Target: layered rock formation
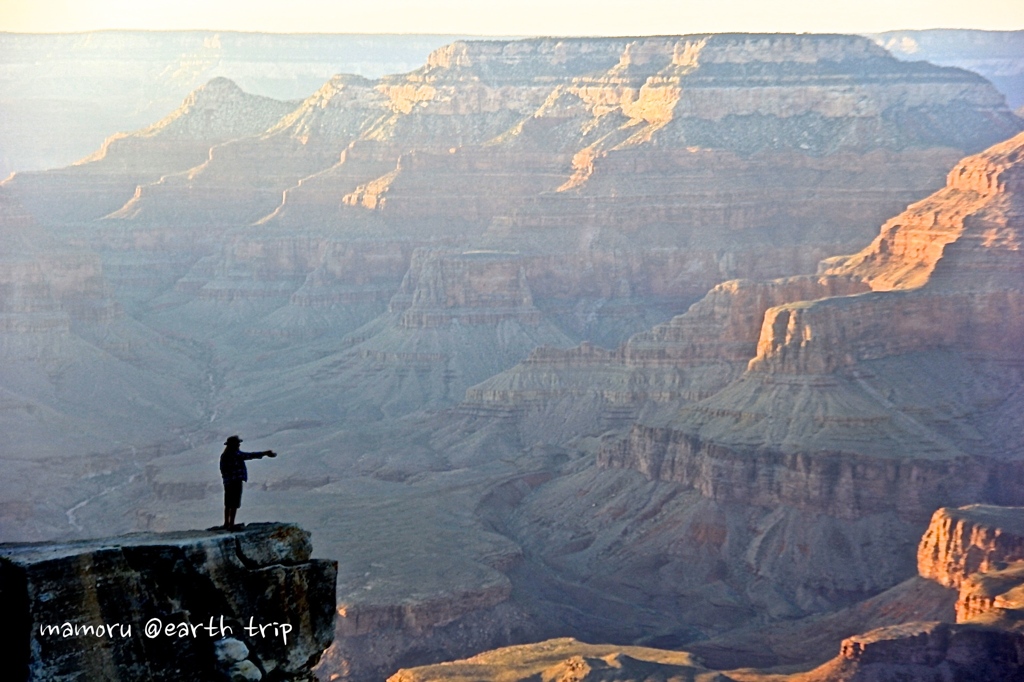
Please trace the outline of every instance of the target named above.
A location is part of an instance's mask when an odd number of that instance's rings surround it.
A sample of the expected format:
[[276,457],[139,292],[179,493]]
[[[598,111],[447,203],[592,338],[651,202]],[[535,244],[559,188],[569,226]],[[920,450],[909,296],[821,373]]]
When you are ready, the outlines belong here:
[[67,168],[49,171],[14,174],[4,182],[39,219],[48,222],[75,222],[96,219],[114,211],[130,199],[139,185],[155,181],[165,175],[186,170],[206,160],[213,146],[228,140],[255,134],[267,129],[293,108],[293,104],[244,93],[233,81],[218,77],[191,93],[177,110],[155,124],[136,132],[111,136],[94,154]]
[[[467,248],[523,253],[525,278],[538,309],[568,319],[564,327],[574,337],[612,344],[652,321],[653,299],[688,302],[723,278],[809,271],[816,260],[846,248],[885,214],[934,186],[938,172],[956,155],[1020,127],[988,84],[965,72],[897,61],[866,40],[852,37],[736,35],[646,39],[589,39],[465,42],[438,51],[417,72],[375,80],[338,76],[286,115],[290,105],[245,94],[222,78],[193,93],[178,112],[145,131],[114,139],[92,158],[55,174],[13,177],[9,187],[50,221],[82,221],[108,212],[129,186],[137,195],[77,239],[101,246],[116,283],[125,293],[145,284],[147,301],[180,277],[177,289],[214,303],[198,319],[235,318],[238,306],[260,306],[263,327],[286,327],[283,337],[343,334],[372,318],[399,282],[412,246],[453,240]],[[357,300],[368,304],[339,327],[316,309]],[[386,272],[363,272],[387,252]],[[328,254],[345,251],[343,276]],[[166,324],[163,312],[157,326],[180,333],[181,324]],[[182,296],[162,299],[160,307],[182,303]],[[643,246],[629,236],[643,229]],[[372,357],[391,352],[374,346]],[[255,221],[261,229],[238,229]]]
[[282,102],[276,117],[249,130],[230,136],[230,142],[210,147],[208,158],[190,165],[187,173],[167,174],[157,182],[140,186],[134,197],[110,217],[122,221],[182,229],[198,223],[230,227],[252,223],[272,212],[282,200],[282,193],[303,179],[335,164],[346,147],[370,125],[388,113],[387,100],[374,89],[372,81],[354,76],[336,76],[297,107]]
[[[693,298],[721,280],[739,276],[762,278],[809,270],[818,259],[857,245],[881,219],[938,184],[938,176],[956,157],[1018,130],[1020,125],[989,85],[966,72],[898,62],[866,40],[852,37],[739,35],[646,39],[577,39],[456,43],[435,53],[421,70],[375,81],[339,76],[266,132],[215,147],[205,162],[181,174],[168,166],[159,182],[144,187],[103,228],[117,244],[129,228],[138,247],[140,227],[152,243],[209,241],[211,234],[255,221],[287,232],[311,227],[379,234],[382,228],[429,239],[456,238],[472,247],[538,253],[528,274],[538,301],[551,297],[560,311],[569,299],[585,297],[599,310],[602,292],[562,268],[566,256],[585,269],[611,262],[621,263],[593,280],[622,282],[627,299],[653,295]],[[266,281],[267,272],[254,262],[247,277]],[[627,235],[641,229],[647,235],[642,249]],[[543,259],[557,243],[555,266]],[[622,340],[598,331],[595,341]],[[295,287],[282,272],[281,288]]]
[[3,646],[8,674],[27,680],[100,679],[243,679],[312,680],[311,669],[333,637],[336,562],[310,558],[309,533],[286,524],[255,524],[240,532],[183,532],[171,534],[140,534],[63,544],[0,545],[0,591],[8,608]]
[[[1021,219],[1017,174],[1024,138],[1018,136],[960,163],[949,175],[948,187],[888,222],[873,243],[855,256],[827,261],[820,276],[722,284],[682,316],[633,338],[614,352],[583,345],[571,351],[539,350],[525,363],[469,390],[462,410],[473,423],[512,416],[521,443],[557,443],[583,455],[557,479],[523,495],[506,517],[506,531],[524,545],[527,563],[538,573],[518,575],[537,597],[532,607],[563,629],[605,639],[650,637],[685,643],[713,623],[743,623],[753,612],[775,617],[827,610],[870,596],[915,574],[912,549],[936,506],[980,502],[1020,505],[1020,361],[1024,340],[1017,313],[1024,269],[1018,244]],[[614,609],[617,598],[632,602],[637,620],[573,614],[554,585]],[[728,663],[739,666],[759,659],[753,650],[736,650]],[[670,613],[658,605],[682,592],[686,606]],[[579,439],[631,421],[629,432]],[[685,548],[673,542],[680,536],[691,539]],[[592,453],[601,472],[586,464]]]
[[[125,314],[123,305],[116,298],[99,254],[64,243],[40,225],[5,189],[0,189],[0,241],[5,249],[0,262],[0,353],[6,359],[0,372],[4,407],[0,414],[9,434],[6,455],[25,466],[40,467],[41,461],[54,455],[64,459],[68,450],[79,448],[78,453],[122,449],[124,441],[140,436],[164,440],[168,427],[182,426],[196,418],[196,397],[193,380],[197,366],[180,345],[169,343]],[[125,424],[122,417],[127,411],[135,414],[134,423]]]
[[[1022,286],[1019,244],[1020,216],[1017,176],[1023,139],[1019,136],[959,165],[951,174],[947,188],[890,221],[872,245],[849,259],[832,262],[830,272],[862,277],[877,293],[790,303],[766,310],[757,349],[745,375],[712,397],[684,411],[667,429],[635,427],[631,444],[606,448],[606,462],[630,462],[655,476],[695,484],[714,498],[729,479],[716,472],[752,466],[763,457],[797,458],[763,463],[775,482],[794,495],[789,504],[809,504],[799,485],[786,484],[785,471],[804,481],[815,464],[837,456],[832,482],[814,487],[835,502],[846,458],[852,463],[865,456],[883,466],[919,468],[942,467],[946,473],[913,478],[937,487],[934,494],[906,485],[901,490],[916,497],[918,518],[940,503],[944,495],[964,503],[973,497],[1012,494],[994,483],[1006,475],[996,464],[969,467],[984,478],[973,489],[955,469],[967,465],[966,455],[1003,457],[1017,453],[1015,440],[1003,438],[1005,429],[989,441],[979,433],[982,422],[997,421],[1004,413],[959,417],[935,404],[928,381],[913,374],[939,355],[985,373],[988,366],[1007,364],[1013,377],[1024,343],[1017,310]],[[996,380],[989,389],[1014,401],[1016,382]],[[710,465],[729,451],[738,457],[735,465]],[[845,506],[829,508],[830,513],[860,515],[856,509]],[[893,381],[897,370],[914,383],[897,387]],[[848,490],[862,496],[872,487],[858,484]],[[961,378],[951,367],[945,375],[954,382]],[[907,443],[921,453],[908,458]],[[897,499],[888,493],[879,496],[892,504]],[[864,510],[878,508],[865,499]],[[962,383],[958,391],[975,390]]]
[[[644,332],[635,335],[613,352],[589,345],[567,350],[540,348],[527,361],[468,390],[462,408],[472,414],[512,413],[524,420],[526,430],[542,430],[539,421],[553,428],[557,422],[571,423],[568,433],[586,433],[601,423],[633,418],[642,410],[700,400],[715,393],[742,373],[755,351],[764,311],[788,301],[806,300],[867,291],[867,287],[858,278],[827,276],[802,276],[766,282],[735,280],[718,285],[684,314]],[[585,402],[593,407],[581,413],[578,407]],[[591,421],[586,424],[579,422],[580,416]]]
[[294,385],[269,384],[259,391],[259,403],[246,407],[253,412],[280,415],[299,409],[306,418],[314,414],[326,419],[350,408],[375,418],[378,412],[395,417],[427,407],[442,407],[454,403],[471,385],[522,360],[534,348],[541,345],[568,346],[572,341],[535,307],[521,261],[514,254],[423,250],[413,253],[410,269],[385,313],[348,335],[342,349],[297,369],[311,382],[300,391],[307,396],[296,405]]
[[935,513],[919,547],[918,562],[920,574],[949,588],[960,589],[973,574],[1005,569],[1007,564],[1024,560],[1024,514],[1020,508],[997,507],[988,505],[974,505],[961,508],[942,508]]

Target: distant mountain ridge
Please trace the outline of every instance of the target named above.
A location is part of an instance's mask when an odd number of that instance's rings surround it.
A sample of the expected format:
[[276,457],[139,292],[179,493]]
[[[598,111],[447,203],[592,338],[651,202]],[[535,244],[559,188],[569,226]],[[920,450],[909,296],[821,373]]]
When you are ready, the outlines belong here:
[[[418,67],[432,50],[467,36],[449,35],[407,35],[265,34],[222,31],[167,32],[101,31],[75,34],[21,34],[0,32],[0,106],[7,116],[0,120],[0,179],[11,172],[61,167],[89,154],[104,139],[117,132],[143,127],[174,106],[192,90],[217,75],[230,78],[246,91],[280,99],[305,98],[335,73],[349,73],[375,78],[385,74],[407,72]],[[897,31],[869,35],[899,57],[973,69],[995,83],[1007,97],[1013,109],[1024,105],[1019,45],[1024,38],[1024,31],[991,32],[967,31]]]
[[99,31],[73,34],[24,34],[0,32],[0,108],[6,115],[0,119],[0,179],[11,172],[60,167],[86,156],[113,133],[144,127],[179,103],[187,94],[214,77],[228,77],[248,92],[284,100],[305,98],[336,73],[353,73],[371,77],[408,71],[418,67],[433,49],[462,37],[457,35],[260,34],[223,31]]

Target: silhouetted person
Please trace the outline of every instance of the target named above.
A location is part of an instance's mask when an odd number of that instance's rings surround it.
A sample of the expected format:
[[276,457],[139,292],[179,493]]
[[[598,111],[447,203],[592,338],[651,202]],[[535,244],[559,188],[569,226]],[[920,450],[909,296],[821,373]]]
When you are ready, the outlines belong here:
[[225,448],[220,458],[220,467],[224,488],[224,530],[235,530],[235,519],[237,511],[240,506],[244,482],[247,481],[247,473],[246,460],[257,459],[265,457],[277,457],[276,453],[270,450],[256,453],[248,453],[240,451],[241,438],[234,434],[225,441]]

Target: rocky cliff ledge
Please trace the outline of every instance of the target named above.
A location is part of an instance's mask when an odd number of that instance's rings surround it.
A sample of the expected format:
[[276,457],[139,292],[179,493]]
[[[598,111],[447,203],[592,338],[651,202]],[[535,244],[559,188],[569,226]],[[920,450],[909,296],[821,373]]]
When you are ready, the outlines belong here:
[[241,532],[201,531],[146,533],[66,543],[0,545],[0,600],[5,605],[0,644],[7,679],[41,680],[313,680],[311,669],[332,641],[335,610],[336,562],[311,558],[310,533],[290,524],[251,524]]

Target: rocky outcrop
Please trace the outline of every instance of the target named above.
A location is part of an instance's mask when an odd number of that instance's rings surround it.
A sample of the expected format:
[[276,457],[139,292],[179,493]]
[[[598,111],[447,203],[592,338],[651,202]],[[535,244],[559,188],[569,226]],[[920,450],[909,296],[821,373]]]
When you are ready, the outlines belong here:
[[1024,636],[1002,630],[966,625],[954,625],[943,623],[913,623],[873,631],[844,640],[839,657],[831,663],[810,673],[790,677],[795,682],[833,681],[837,682],[917,680],[949,679],[959,682],[1010,682],[1024,674]]
[[918,549],[918,570],[922,576],[934,580],[947,587],[959,589],[970,575],[1003,567],[1009,562],[1024,561],[1024,509],[986,505],[973,505],[960,508],[944,508],[936,511]]
[[254,524],[237,533],[215,531],[133,535],[61,544],[0,545],[1,592],[9,608],[3,645],[8,673],[25,680],[63,680],[87,678],[175,680],[179,679],[312,680],[311,669],[332,640],[334,619],[336,562],[310,558],[310,535],[296,526],[281,524]]
[[481,654],[461,661],[401,670],[388,678],[389,682],[440,682],[448,680],[481,679],[499,679],[515,682],[538,680],[545,682],[636,682],[659,679],[684,679],[696,682],[732,682],[732,678],[706,669],[690,654],[639,647],[621,647],[587,644],[568,637],[529,645],[509,647]]

